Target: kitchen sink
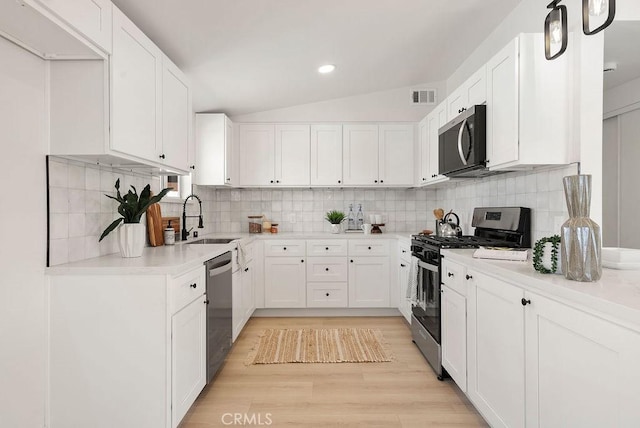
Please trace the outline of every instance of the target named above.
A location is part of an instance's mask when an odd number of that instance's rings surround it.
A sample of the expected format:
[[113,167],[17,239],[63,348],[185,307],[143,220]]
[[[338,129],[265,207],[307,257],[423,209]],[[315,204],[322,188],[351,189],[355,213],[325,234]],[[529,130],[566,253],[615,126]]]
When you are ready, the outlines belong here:
[[205,239],[201,239],[194,241],[186,243],[189,244],[198,244],[202,245],[219,244],[227,244],[235,240],[239,239],[240,238],[203,238]]

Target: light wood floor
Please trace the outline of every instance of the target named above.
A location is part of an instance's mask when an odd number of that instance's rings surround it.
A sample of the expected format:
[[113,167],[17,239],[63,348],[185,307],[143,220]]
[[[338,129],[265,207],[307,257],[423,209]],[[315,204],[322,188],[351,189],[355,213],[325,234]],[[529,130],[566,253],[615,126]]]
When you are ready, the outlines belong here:
[[[346,317],[342,318],[252,318],[234,345],[223,367],[211,384],[206,387],[181,424],[181,428],[198,428],[228,426],[261,426],[284,427],[397,427],[410,428],[448,426],[471,427],[488,426],[451,380],[439,381],[411,340],[410,330],[401,317]],[[259,334],[264,328],[311,328],[359,327],[380,329],[396,358],[395,362],[377,363],[292,364],[257,365],[245,366],[246,356],[255,344]],[[233,414],[246,414],[249,419],[233,425]]]

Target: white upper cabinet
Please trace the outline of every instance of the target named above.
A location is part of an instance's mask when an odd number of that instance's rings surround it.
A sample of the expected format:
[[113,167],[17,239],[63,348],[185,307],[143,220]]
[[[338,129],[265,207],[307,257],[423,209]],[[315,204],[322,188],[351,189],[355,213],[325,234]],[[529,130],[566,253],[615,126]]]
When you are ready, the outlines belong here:
[[514,169],[525,168],[537,165],[566,164],[575,160],[574,142],[572,132],[572,101],[573,85],[571,67],[573,63],[572,53],[569,49],[563,56],[553,61],[546,61],[544,54],[544,43],[542,34],[521,34],[490,60],[486,65],[487,81],[487,163],[490,169]]
[[401,125],[379,125],[378,129],[379,139],[379,170],[378,175],[380,184],[400,186],[409,186],[413,184],[414,173],[415,145],[414,136],[415,124]]
[[343,176],[344,184],[369,186],[382,185],[397,186],[412,185],[413,181],[414,149],[415,145],[414,136],[415,124],[410,124],[368,125],[370,124],[356,125],[343,125]]
[[275,143],[274,134],[274,126],[270,124],[239,124],[239,131],[240,173],[240,184],[252,186],[266,186],[274,184]]
[[429,166],[429,155],[428,122],[428,115],[418,123],[418,145],[420,154],[419,157],[419,165],[416,183],[421,184],[425,183],[430,173]]
[[439,128],[445,125],[447,121],[446,106],[444,103],[437,106],[427,117],[427,132],[428,138],[429,164],[426,179],[426,183],[436,183],[449,180],[449,178],[439,174]]
[[310,125],[275,125],[275,181],[277,185],[287,186],[310,185]]
[[310,136],[309,125],[240,124],[239,146],[240,158],[240,185],[249,186],[308,186],[310,182]]
[[189,143],[192,138],[192,107],[190,87],[185,76],[176,65],[171,62],[167,57],[163,55],[162,66],[162,137],[159,155],[164,164],[184,170],[189,169],[188,158]]
[[107,53],[111,53],[112,39],[112,5],[111,0],[31,0],[40,4],[68,23],[73,28]]
[[162,128],[161,124],[162,54],[155,44],[147,37],[118,9],[113,7],[113,54],[111,58],[111,86],[112,96],[111,113],[112,149],[141,158],[158,162],[162,160],[157,153],[156,148],[161,139]]
[[233,124],[225,114],[202,113],[196,115],[195,121],[196,135],[196,152],[195,156],[196,162],[194,174],[194,183],[200,185],[218,186],[232,184],[232,178],[235,174],[233,166],[235,157],[233,151]]
[[379,154],[378,145],[378,125],[369,124],[355,125],[350,124],[343,126],[343,174],[344,184],[349,185],[373,185],[378,183],[378,158]]
[[469,107],[478,104],[482,104],[486,102],[486,67],[484,66],[477,71],[459,87],[448,96],[446,100],[447,109],[446,113],[449,118],[453,118]]
[[310,168],[311,174],[310,180],[312,185],[327,186],[336,186],[342,184],[342,177],[343,167],[342,156],[343,154],[342,125],[312,125],[310,129],[311,147],[311,164]]

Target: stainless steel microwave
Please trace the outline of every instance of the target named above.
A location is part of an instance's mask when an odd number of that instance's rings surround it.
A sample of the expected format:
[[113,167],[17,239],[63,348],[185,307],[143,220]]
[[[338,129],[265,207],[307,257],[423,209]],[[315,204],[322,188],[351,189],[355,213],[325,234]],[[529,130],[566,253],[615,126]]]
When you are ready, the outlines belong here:
[[451,177],[479,177],[489,175],[489,171],[486,167],[486,105],[474,105],[457,116],[439,129],[439,173]]

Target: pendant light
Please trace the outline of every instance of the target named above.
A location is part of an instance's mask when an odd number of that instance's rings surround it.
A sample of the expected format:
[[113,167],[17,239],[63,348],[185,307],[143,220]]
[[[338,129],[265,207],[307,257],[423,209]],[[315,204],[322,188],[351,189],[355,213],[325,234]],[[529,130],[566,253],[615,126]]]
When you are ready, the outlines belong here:
[[[593,35],[603,30],[612,23],[615,15],[615,0],[582,0],[583,32],[586,35]],[[598,17],[603,15],[607,12],[607,18],[602,24],[594,29],[591,29],[590,24],[590,17]]]
[[545,20],[545,26],[544,30],[545,38],[545,56],[547,60],[552,60],[558,57],[564,53],[567,47],[568,38],[567,21],[567,10],[566,6],[557,4],[562,0],[555,0],[546,7],[550,10]]

